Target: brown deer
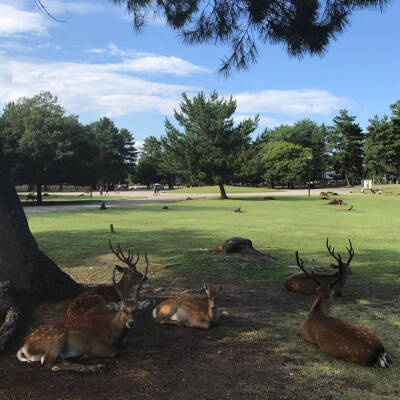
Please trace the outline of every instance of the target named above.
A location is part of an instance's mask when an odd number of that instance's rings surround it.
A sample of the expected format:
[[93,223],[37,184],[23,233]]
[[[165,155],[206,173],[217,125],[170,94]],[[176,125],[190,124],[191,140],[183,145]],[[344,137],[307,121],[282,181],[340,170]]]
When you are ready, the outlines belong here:
[[[322,274],[317,274],[313,271],[314,276],[320,281],[329,284],[334,281],[336,281],[333,287],[333,292],[336,297],[342,297],[342,290],[346,282],[348,276],[352,274],[350,266],[351,261],[355,254],[350,238],[349,241],[350,248],[346,247],[349,254],[348,262],[343,262],[340,255],[336,256],[334,247],[333,250],[329,244],[329,240],[327,237],[326,246],[330,255],[337,261],[337,264],[329,264],[333,268],[338,269],[338,272],[330,275]],[[285,285],[286,289],[294,292],[309,295],[315,293],[316,285],[315,281],[309,278],[309,275],[305,274],[302,271],[289,276],[286,280]],[[342,266],[342,271],[339,270]],[[340,274],[340,279],[337,279]]]
[[316,283],[316,298],[306,318],[302,324],[302,336],[305,341],[309,343],[314,344],[324,353],[336,358],[364,366],[377,366],[387,368],[391,362],[390,358],[386,353],[385,349],[379,338],[370,329],[360,326],[356,326],[340,319],[329,315],[329,300],[332,293],[332,288],[338,280],[339,281],[344,270],[342,264],[339,268],[339,275],[336,280],[329,283],[320,281],[313,273],[309,274],[304,267],[303,260],[299,258],[298,250],[296,253],[296,258],[297,264],[304,274]]
[[[111,250],[117,257],[121,261],[129,267],[122,267],[118,265],[115,265],[115,269],[123,275],[116,287],[112,285],[110,286],[100,286],[89,289],[85,291],[71,302],[67,310],[66,315],[67,318],[72,318],[81,315],[95,314],[108,311],[106,309],[115,310],[120,297],[116,289],[118,289],[125,297],[131,292],[132,288],[140,282],[143,276],[136,268],[136,266],[139,260],[139,254],[137,254],[136,262],[133,262],[133,252],[129,251],[127,255],[124,254],[119,243],[117,246],[117,250],[114,250],[110,240],[109,245]],[[148,281],[146,277],[144,281]]]
[[342,205],[344,204],[343,200],[339,199],[334,199],[332,200],[327,204],[332,205]]
[[208,329],[213,325],[217,325],[219,318],[219,313],[217,309],[217,305],[218,299],[222,292],[222,288],[220,285],[218,288],[214,289],[209,288],[207,284],[203,283],[208,297],[208,301],[188,296],[184,296],[174,299],[169,299],[156,306],[153,310],[153,317],[156,322],[163,324],[183,325],[189,327],[194,327]]
[[115,279],[116,267],[113,272],[113,281],[114,287],[120,299],[118,310],[114,313],[81,316],[44,325],[31,332],[25,337],[23,346],[17,351],[17,358],[23,362],[40,361],[44,365],[54,371],[65,370],[83,371],[93,369],[79,364],[63,361],[66,359],[83,356],[106,357],[115,357],[120,344],[129,330],[134,328],[134,312],[149,306],[149,301],[138,302],[140,290],[147,274],[148,266],[148,260],[145,252],[146,264],[145,273],[137,287],[135,299],[128,299],[119,289]]

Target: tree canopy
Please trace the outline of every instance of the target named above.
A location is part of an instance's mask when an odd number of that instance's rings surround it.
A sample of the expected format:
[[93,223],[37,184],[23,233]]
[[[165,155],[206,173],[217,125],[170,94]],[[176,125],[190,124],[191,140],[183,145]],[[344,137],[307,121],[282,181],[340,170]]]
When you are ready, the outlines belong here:
[[111,0],[116,4],[125,6],[127,11],[132,15],[135,28],[139,31],[152,14],[163,17],[171,28],[179,32],[184,42],[188,44],[208,43],[229,46],[231,50],[229,55],[223,59],[220,70],[228,75],[232,69],[246,69],[258,59],[258,43],[267,44],[282,44],[290,56],[300,57],[306,54],[319,55],[325,52],[329,43],[337,37],[349,24],[352,13],[361,9],[382,9],[390,0],[272,0],[268,1],[258,0],[215,0],[211,1],[189,0]]
[[221,191],[221,198],[227,198],[223,184],[232,182],[235,172],[239,167],[239,155],[244,147],[248,146],[251,140],[250,134],[258,127],[258,117],[246,119],[235,126],[233,119],[233,115],[236,110],[236,101],[232,99],[219,99],[217,92],[213,92],[208,99],[201,91],[199,94],[191,99],[183,92],[183,100],[180,104],[180,110],[174,113],[175,118],[184,131],[180,132],[167,118],[165,123],[166,133],[163,140],[170,148],[175,155],[175,160],[180,163],[180,171],[186,170],[191,174],[193,181],[208,184],[218,184]]
[[307,181],[307,172],[308,158],[312,154],[310,149],[304,148],[299,145],[282,141],[274,141],[276,142],[265,143],[261,149],[261,158],[263,162],[265,170],[265,178],[267,181],[269,186],[282,185],[287,184],[289,188],[294,186],[294,183],[303,182]]
[[330,146],[332,153],[333,164],[336,170],[342,172],[348,185],[361,177],[362,169],[362,163],[364,155],[364,135],[362,130],[359,125],[355,121],[356,117],[349,115],[348,110],[340,110],[340,114],[333,119],[334,125],[333,125],[329,136]]

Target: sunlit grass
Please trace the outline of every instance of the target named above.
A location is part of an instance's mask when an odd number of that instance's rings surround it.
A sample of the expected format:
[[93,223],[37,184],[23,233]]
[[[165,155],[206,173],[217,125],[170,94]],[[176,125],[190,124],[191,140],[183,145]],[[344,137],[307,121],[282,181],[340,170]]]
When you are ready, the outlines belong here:
[[[120,200],[128,200],[140,198],[139,196],[136,197],[119,195],[101,196],[92,196],[91,198],[89,194],[82,195],[84,194],[71,195],[55,194],[57,195],[51,194],[53,195],[47,195],[43,196],[43,202],[73,202],[80,201],[78,202],[89,201],[97,201]],[[20,200],[26,202],[30,202],[34,203],[34,201],[27,199],[27,195],[19,195]]]
[[[199,187],[181,188],[179,189],[171,190],[170,193],[212,193],[219,194],[220,192],[219,186],[201,186]],[[224,186],[226,193],[241,193],[264,192],[270,192],[277,191],[277,189],[266,188],[250,187],[245,187],[225,185]]]

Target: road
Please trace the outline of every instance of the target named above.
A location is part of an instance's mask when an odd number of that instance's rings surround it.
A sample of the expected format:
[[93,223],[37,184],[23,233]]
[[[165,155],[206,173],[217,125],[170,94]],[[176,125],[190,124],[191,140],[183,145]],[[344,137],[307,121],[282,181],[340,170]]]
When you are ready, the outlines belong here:
[[[130,196],[135,197],[135,199],[119,200],[107,200],[107,197],[103,197],[107,207],[136,204],[157,203],[167,203],[185,200],[189,197],[193,199],[211,197],[218,197],[217,193],[192,193],[188,194],[180,193],[174,193],[166,191],[162,191],[158,197],[154,197],[152,190],[146,191],[125,191],[120,193],[125,197]],[[70,211],[80,209],[90,209],[99,207],[99,203],[84,204],[84,202],[77,204],[41,206],[35,206],[23,207],[26,215],[64,211]],[[258,197],[271,196],[275,197],[286,196],[299,196],[308,194],[308,189],[298,189],[294,190],[284,190],[273,192],[228,193],[230,197],[247,197],[251,196]],[[318,195],[322,191],[334,191],[340,194],[347,194],[351,193],[351,189],[345,188],[326,188],[324,189],[311,189],[311,195]],[[61,193],[48,193],[55,195],[59,194],[66,195],[77,195],[77,192],[63,192]],[[99,192],[93,192],[93,195],[98,196]]]

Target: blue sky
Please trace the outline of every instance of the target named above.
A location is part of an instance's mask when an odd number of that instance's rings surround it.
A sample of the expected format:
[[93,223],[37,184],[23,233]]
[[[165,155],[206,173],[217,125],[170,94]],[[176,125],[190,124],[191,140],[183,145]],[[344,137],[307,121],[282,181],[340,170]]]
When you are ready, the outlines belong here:
[[332,43],[323,57],[305,57],[301,60],[289,58],[282,47],[259,45],[259,62],[248,71],[235,72],[227,79],[217,73],[220,60],[229,50],[223,47],[183,45],[175,33],[159,20],[153,18],[140,34],[135,33],[130,19],[122,9],[113,5],[107,0],[78,1],[64,0],[42,0],[50,12],[67,22],[58,23],[43,15],[33,4],[33,0],[0,0],[0,106],[24,96],[32,96],[43,90],[48,90],[55,94],[68,113],[79,114],[82,122],[87,123],[106,115],[114,120],[118,126],[128,128],[138,142],[150,135],[159,136],[164,133],[164,118],[173,116],[173,109],[178,107],[182,91],[195,96],[201,89],[207,93],[215,89],[223,96],[233,96],[237,101],[237,120],[260,113],[261,119],[260,130],[305,118],[329,124],[341,108],[348,108],[364,129],[374,115],[390,114],[390,104],[400,99],[400,82],[397,76],[400,69],[399,34],[400,2],[394,2],[383,12],[361,11],[353,15],[350,27]]

